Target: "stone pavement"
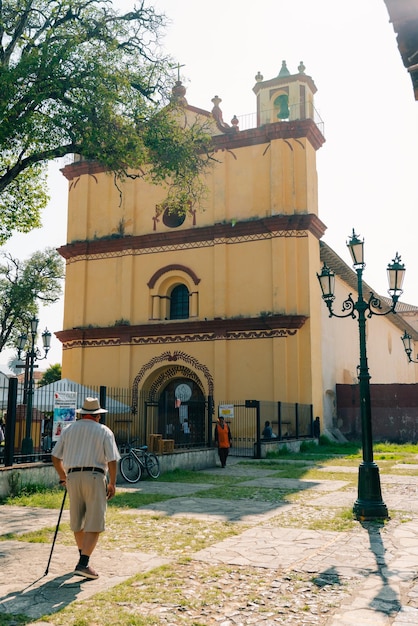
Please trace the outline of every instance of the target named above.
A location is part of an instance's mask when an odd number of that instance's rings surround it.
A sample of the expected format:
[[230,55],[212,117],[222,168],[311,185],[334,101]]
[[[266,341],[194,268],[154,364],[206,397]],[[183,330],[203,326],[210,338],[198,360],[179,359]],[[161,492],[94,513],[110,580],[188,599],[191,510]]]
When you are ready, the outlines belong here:
[[[132,486],[120,485],[128,491],[171,494],[175,488],[176,497],[135,510],[138,515],[154,514],[231,522],[242,526],[242,532],[191,555],[195,564],[244,566],[258,572],[297,572],[314,576],[319,580],[345,581],[347,591],[320,622],[304,621],[299,623],[330,626],[418,626],[418,503],[416,478],[412,476],[381,476],[384,499],[389,509],[406,512],[403,522],[398,517],[385,525],[358,524],[354,533],[304,529],[302,520],[299,528],[285,526],[285,517],[298,509],[296,504],[283,504],[246,500],[224,500],[204,497],[204,491],[212,486],[206,483],[196,484],[164,483],[164,475],[157,481],[145,481]],[[98,581],[86,581],[71,574],[78,557],[75,547],[60,545],[58,536],[48,574],[46,570],[51,547],[47,544],[27,543],[9,539],[0,542],[0,613],[24,614],[33,620],[29,626],[42,626],[45,622],[37,621],[42,615],[51,614],[77,600],[82,601],[123,581],[135,574],[149,570],[169,561],[153,553],[130,552],[123,560],[116,558],[114,552],[98,548],[94,555],[94,565],[100,573]],[[308,496],[303,506],[332,510],[352,505],[356,497],[355,489],[344,480],[302,480],[281,478],[277,471],[238,465],[239,459],[231,459],[226,470],[215,468],[203,472],[210,475],[226,471],[240,478],[240,484],[271,489],[280,488],[293,489]],[[23,533],[45,527],[55,528],[59,511],[0,506],[0,535]],[[271,612],[258,615],[256,619],[227,617],[217,620],[221,626],[232,626],[236,624],[285,624]],[[348,469],[332,467],[334,473]],[[68,520],[68,512],[64,510],[63,520]]]

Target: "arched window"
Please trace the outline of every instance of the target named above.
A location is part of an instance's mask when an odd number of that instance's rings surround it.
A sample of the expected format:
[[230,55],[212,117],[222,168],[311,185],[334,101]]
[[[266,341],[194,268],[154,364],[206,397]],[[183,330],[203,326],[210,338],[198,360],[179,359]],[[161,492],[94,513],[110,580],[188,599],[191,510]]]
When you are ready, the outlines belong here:
[[171,293],[170,298],[170,319],[184,319],[189,317],[189,292],[186,286],[181,284],[174,287]]
[[289,99],[287,94],[280,94],[275,98],[274,103],[274,108],[277,113],[277,119],[282,120],[288,119],[290,114],[289,109],[288,103]]

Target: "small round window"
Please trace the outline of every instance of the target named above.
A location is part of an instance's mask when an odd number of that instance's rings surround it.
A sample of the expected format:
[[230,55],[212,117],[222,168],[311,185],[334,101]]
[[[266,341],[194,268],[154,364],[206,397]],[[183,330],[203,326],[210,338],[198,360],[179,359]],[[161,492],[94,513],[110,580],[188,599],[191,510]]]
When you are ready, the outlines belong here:
[[178,214],[174,211],[170,211],[167,207],[163,214],[163,221],[164,225],[170,228],[174,228],[178,227],[184,223],[186,217],[185,213]]

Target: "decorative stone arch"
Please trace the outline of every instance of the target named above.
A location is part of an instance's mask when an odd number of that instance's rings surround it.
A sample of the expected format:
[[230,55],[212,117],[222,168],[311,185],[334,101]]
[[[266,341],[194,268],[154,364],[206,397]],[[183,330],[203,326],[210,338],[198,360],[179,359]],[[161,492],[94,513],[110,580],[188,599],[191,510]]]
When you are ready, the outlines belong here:
[[171,264],[159,269],[155,272],[151,278],[148,283],[148,288],[153,289],[156,283],[160,277],[169,272],[172,272],[178,270],[188,275],[193,281],[195,285],[199,284],[201,279],[197,277],[194,271],[186,266],[179,264]]
[[169,314],[170,294],[175,287],[179,285],[183,285],[187,288],[189,295],[189,317],[194,318],[198,316],[198,305],[199,293],[197,287],[201,280],[191,269],[186,266],[178,264],[173,264],[163,267],[156,271],[148,282],[150,301],[150,310],[149,319],[154,320],[169,319]]
[[206,383],[208,396],[213,396],[214,390],[214,381],[209,369],[195,358],[184,352],[175,350],[174,352],[167,351],[158,356],[154,357],[145,364],[138,372],[133,382],[132,389],[132,410],[136,413],[138,406],[138,389],[141,382],[147,374],[157,365],[171,365],[163,370],[151,384],[149,390],[150,396],[154,399],[159,389],[173,376],[185,376],[195,381],[204,393],[202,382],[197,373],[201,373]]
[[192,380],[200,389],[203,395],[205,395],[205,391],[202,385],[201,379],[199,377],[195,372],[186,366],[180,364],[176,364],[169,368],[163,370],[153,382],[150,387],[149,392],[149,398],[154,401],[157,399],[161,391],[169,381],[175,378],[183,377]]

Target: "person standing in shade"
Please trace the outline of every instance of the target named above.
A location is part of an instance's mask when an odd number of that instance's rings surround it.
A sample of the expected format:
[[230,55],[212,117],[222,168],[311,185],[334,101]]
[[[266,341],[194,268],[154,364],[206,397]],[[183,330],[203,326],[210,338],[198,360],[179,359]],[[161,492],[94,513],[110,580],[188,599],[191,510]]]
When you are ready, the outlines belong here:
[[214,438],[218,448],[218,453],[222,468],[226,467],[226,462],[229,452],[229,450],[232,445],[232,438],[230,428],[228,424],[226,424],[223,416],[218,417],[218,422],[215,428]]
[[[105,517],[108,500],[115,495],[117,468],[117,463],[120,457],[113,433],[107,426],[99,423],[101,415],[107,411],[101,408],[98,399],[86,397],[82,407],[76,411],[81,418],[64,428],[52,452],[52,461],[60,479],[59,483],[67,488],[70,501],[70,523],[79,551],[79,561],[76,566],[75,573],[88,579],[97,579],[99,575],[89,564],[89,560],[97,544],[100,533],[105,530]],[[106,472],[108,472],[109,480],[106,485]]]

